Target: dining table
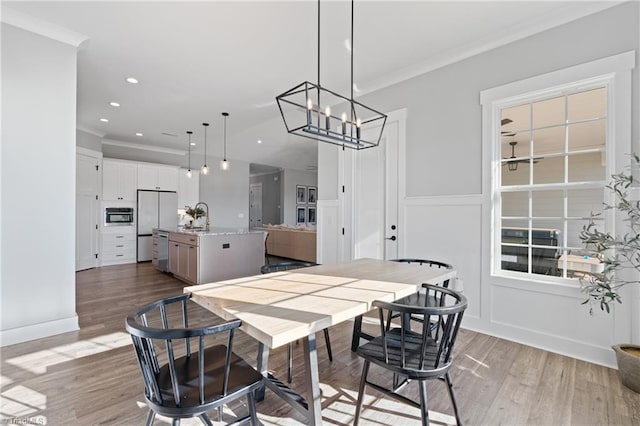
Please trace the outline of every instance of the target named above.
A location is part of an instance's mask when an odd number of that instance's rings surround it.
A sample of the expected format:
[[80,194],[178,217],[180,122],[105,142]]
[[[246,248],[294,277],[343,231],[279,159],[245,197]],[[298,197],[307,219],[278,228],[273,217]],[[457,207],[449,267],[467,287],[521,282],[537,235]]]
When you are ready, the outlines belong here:
[[[240,319],[242,323],[240,329],[258,341],[257,368],[264,377],[265,387],[274,392],[303,414],[308,425],[322,425],[320,381],[316,345],[316,332],[346,321],[354,320],[351,350],[356,350],[361,338],[367,339],[372,337],[362,332],[362,315],[372,310],[372,303],[376,300],[391,302],[414,293],[420,289],[423,283],[439,284],[456,276],[455,270],[428,267],[420,265],[365,258],[334,264],[321,265],[300,269],[252,276],[186,287],[183,291],[192,293],[192,300],[225,320]],[[299,339],[303,341],[305,370],[306,398],[290,388],[268,371],[269,351]]]

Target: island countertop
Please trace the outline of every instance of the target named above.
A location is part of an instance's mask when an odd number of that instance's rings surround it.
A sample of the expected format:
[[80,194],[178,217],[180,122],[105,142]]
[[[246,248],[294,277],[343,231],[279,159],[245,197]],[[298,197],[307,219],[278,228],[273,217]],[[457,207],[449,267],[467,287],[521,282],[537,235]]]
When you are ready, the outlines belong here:
[[255,234],[261,234],[266,231],[260,230],[251,230],[247,228],[235,228],[215,227],[211,227],[209,231],[203,229],[195,228],[197,229],[192,229],[180,227],[174,228],[159,228],[159,231],[163,231],[167,232],[184,234],[189,235],[203,236],[214,235],[232,235]]

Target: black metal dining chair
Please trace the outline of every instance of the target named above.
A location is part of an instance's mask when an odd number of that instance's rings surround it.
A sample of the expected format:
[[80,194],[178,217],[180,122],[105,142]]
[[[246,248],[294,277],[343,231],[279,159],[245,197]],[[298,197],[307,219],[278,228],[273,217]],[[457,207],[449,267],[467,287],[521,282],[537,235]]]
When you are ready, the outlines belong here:
[[[149,408],[146,424],[152,425],[156,414],[173,418],[173,425],[179,425],[181,418],[199,417],[206,426],[212,424],[208,411],[218,409],[218,420],[222,420],[222,406],[239,398],[247,397],[248,416],[237,419],[234,423],[250,421],[254,425],[258,425],[254,396],[254,391],[263,385],[263,376],[241,358],[232,352],[234,332],[241,324],[240,319],[221,323],[190,327],[189,323],[187,303],[192,294],[187,293],[150,303],[126,318],[125,327],[130,334],[145,384],[145,401]],[[227,343],[205,346],[205,337],[226,333]]]
[[[268,264],[261,266],[261,273],[264,274],[283,271],[293,270],[313,266],[317,266],[317,264],[311,262],[297,261],[284,261],[276,263]],[[288,348],[288,370],[287,377],[288,383],[292,383],[293,365],[293,343],[289,343]],[[328,329],[325,328],[323,331],[327,350],[329,359],[332,363],[333,359],[329,333]]]
[[[452,403],[457,424],[462,424],[449,371],[453,361],[453,349],[464,312],[468,303],[464,296],[447,288],[423,283],[428,299],[438,301],[436,306],[420,306],[376,301],[373,305],[379,311],[380,335],[359,347],[356,352],[364,361],[354,421],[354,425],[358,424],[360,418],[365,390],[367,386],[407,404],[420,408],[423,426],[429,425],[427,398],[427,380],[440,379],[446,383]],[[367,379],[372,363],[394,374],[394,383],[392,388],[386,388]],[[398,393],[409,381],[417,381],[419,385],[420,403]],[[408,318],[416,314],[428,319],[420,332],[407,329],[405,325],[410,322]],[[399,326],[389,324],[389,311],[400,313],[403,318]],[[405,379],[399,387],[396,383],[395,376],[399,376]],[[437,323],[437,327],[425,326],[430,323]]]
[[[449,269],[453,269],[452,265],[440,261],[432,260],[409,258],[401,258],[399,259],[393,259],[392,261],[401,263],[416,264],[422,265],[429,267]],[[413,294],[397,300],[394,302],[401,304],[421,306],[427,306],[426,294],[422,289]],[[425,319],[420,315],[413,315],[409,319],[422,323]],[[450,279],[442,281],[441,286],[448,289]],[[392,319],[400,316],[398,313],[388,312]]]

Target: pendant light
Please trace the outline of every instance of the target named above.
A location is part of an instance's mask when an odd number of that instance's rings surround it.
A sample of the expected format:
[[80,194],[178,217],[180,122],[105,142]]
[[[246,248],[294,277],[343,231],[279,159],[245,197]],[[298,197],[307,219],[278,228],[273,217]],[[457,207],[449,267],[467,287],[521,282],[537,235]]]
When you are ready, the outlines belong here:
[[188,131],[186,132],[188,135],[188,170],[186,174],[187,178],[191,179],[192,175],[190,159],[191,147],[191,136],[193,132],[192,131]]
[[[318,0],[317,11],[318,16],[317,65],[317,84],[306,81],[275,97],[288,133],[358,150],[366,148],[378,146],[386,123],[387,116],[355,100],[353,95],[354,15],[354,0],[351,1],[351,47],[350,51],[351,67],[351,90],[349,98],[322,87],[320,81],[320,0]],[[343,111],[331,112],[332,105],[335,111],[338,107]]]
[[209,169],[207,165],[207,128],[209,125],[209,123],[201,123],[204,127],[204,145],[205,143],[204,152],[204,164],[201,169],[202,174],[207,175],[208,175],[209,171]]
[[228,160],[227,162],[226,155],[226,124],[227,118],[230,114],[226,112],[223,112],[222,115],[224,118],[224,154],[223,159],[220,163],[220,170],[226,171],[230,169],[230,164]]

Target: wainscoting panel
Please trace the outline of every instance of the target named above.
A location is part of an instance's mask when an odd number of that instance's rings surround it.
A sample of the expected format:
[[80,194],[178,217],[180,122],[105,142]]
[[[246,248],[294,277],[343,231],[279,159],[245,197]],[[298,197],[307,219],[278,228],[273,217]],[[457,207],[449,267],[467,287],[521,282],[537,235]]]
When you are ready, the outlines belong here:
[[317,263],[324,264],[330,264],[337,263],[340,258],[339,256],[341,252],[340,247],[339,216],[339,205],[338,200],[318,200],[317,209]]
[[482,255],[481,251],[482,207],[475,197],[470,197],[466,201],[441,199],[437,204],[431,199],[411,199],[404,203],[402,226],[400,230],[400,240],[399,257],[423,258],[443,261],[452,264],[458,273],[458,281],[451,286],[454,288],[462,286],[464,293],[470,302],[465,316],[479,318],[481,314],[481,269]]

